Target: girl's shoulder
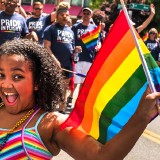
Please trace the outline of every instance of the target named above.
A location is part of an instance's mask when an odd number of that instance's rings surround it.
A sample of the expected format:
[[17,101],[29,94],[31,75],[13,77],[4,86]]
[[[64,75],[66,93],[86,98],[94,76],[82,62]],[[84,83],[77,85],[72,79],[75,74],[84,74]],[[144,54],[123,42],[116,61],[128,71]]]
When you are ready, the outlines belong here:
[[60,150],[59,147],[55,141],[54,143],[54,138],[53,138],[55,134],[56,134],[58,129],[60,125],[58,117],[58,115],[53,112],[46,112],[42,110],[36,115],[36,116],[34,120],[35,121],[37,121],[36,124],[37,127],[35,127],[37,131],[38,135],[39,133],[40,138],[45,146],[53,155],[57,155],[58,154]]
[[68,117],[68,115],[65,115],[58,112],[43,112],[42,115],[44,115],[44,114],[46,115],[42,118],[42,122],[45,123],[49,124],[50,123],[57,123],[58,121],[59,125],[63,123]]
[[45,132],[52,131],[50,132],[54,131],[53,132],[58,129],[63,122],[67,119],[68,115],[65,115],[58,112],[46,112],[42,111],[38,114],[40,114],[39,117],[39,119],[41,119],[38,125],[38,129],[42,131],[40,132]]
[[[56,134],[60,131],[59,128],[62,123],[66,120],[67,116],[61,114],[56,112],[50,112],[46,113],[46,112],[42,114],[41,115],[41,116],[44,115],[39,124],[37,128],[38,128],[38,131],[41,138],[46,147],[49,148],[52,146],[51,152],[55,155],[59,152],[59,146],[58,148],[57,143],[54,142],[54,138]],[[54,144],[54,148],[53,146]]]

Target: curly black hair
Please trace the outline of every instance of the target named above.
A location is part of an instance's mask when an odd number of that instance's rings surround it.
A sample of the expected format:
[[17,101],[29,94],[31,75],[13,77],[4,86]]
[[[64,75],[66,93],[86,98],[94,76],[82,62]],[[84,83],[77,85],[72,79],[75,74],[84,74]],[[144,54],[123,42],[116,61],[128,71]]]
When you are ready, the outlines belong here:
[[4,54],[9,55],[7,56],[14,54],[20,55],[25,57],[26,61],[28,61],[30,65],[30,68],[33,73],[34,79],[36,83],[37,83],[39,87],[35,94],[36,100],[37,105],[42,108],[43,108],[47,111],[54,111],[56,107],[60,102],[64,102],[64,86],[63,79],[62,70],[57,64],[50,54],[49,53],[44,47],[37,43],[27,39],[22,39],[16,40],[18,39],[14,40],[13,40],[5,42],[0,48],[0,57]]

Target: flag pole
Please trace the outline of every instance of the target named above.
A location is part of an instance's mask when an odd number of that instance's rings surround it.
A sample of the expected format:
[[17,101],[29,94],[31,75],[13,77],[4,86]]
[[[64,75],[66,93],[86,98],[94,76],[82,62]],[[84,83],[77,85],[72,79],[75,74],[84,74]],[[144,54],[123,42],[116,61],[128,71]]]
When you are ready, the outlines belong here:
[[[143,55],[143,53],[140,46],[137,38],[132,25],[130,22],[130,18],[127,11],[126,7],[123,0],[120,0],[121,4],[122,4],[122,8],[126,17],[127,21],[133,37],[134,39],[135,44],[139,54],[142,64],[147,80],[149,84],[149,86],[151,90],[153,93],[157,91],[156,90],[151,77],[147,64]],[[159,113],[160,116],[160,109],[159,102],[157,102],[157,109]]]
[[62,68],[63,71],[69,72],[74,74],[78,76],[84,77],[85,79],[86,75],[84,74],[79,73],[66,69]]

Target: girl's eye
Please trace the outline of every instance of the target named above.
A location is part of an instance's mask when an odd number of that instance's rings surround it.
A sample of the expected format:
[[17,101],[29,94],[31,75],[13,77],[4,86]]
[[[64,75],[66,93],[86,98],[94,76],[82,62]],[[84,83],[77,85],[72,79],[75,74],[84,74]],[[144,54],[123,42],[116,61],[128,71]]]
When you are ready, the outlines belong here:
[[13,79],[17,81],[24,78],[22,75],[17,75],[13,76]]

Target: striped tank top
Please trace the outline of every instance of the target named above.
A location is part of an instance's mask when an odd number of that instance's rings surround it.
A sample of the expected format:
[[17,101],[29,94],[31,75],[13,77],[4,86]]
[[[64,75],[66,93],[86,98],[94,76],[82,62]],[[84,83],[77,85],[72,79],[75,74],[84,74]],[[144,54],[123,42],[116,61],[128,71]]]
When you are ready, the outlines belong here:
[[[40,117],[33,128],[25,128],[25,127],[22,129],[14,131],[9,137],[9,138],[5,146],[0,153],[0,160],[49,160],[51,159],[53,155],[48,151],[41,139],[37,128],[39,123],[43,117],[46,113],[40,116]],[[0,143],[2,142],[3,138],[4,136],[5,138],[7,131],[8,133],[8,129],[6,129],[0,128]],[[31,119],[31,117],[26,124],[27,125]],[[33,119],[33,116],[32,117]]]

